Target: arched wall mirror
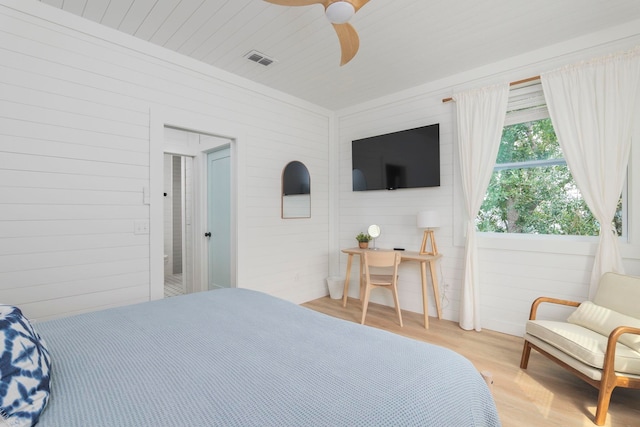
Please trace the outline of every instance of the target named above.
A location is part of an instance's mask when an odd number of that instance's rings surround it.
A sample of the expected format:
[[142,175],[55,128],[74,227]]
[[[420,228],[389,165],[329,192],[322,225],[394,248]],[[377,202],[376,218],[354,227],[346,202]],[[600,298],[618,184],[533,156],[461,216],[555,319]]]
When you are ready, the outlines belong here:
[[292,161],[285,166],[282,175],[282,218],[307,218],[311,217],[310,200],[310,176],[307,167],[302,163],[298,161]]

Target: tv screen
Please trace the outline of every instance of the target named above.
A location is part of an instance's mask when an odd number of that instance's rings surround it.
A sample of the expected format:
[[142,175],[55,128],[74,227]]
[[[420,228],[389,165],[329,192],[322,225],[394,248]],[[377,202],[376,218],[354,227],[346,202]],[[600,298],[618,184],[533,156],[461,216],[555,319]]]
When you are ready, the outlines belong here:
[[393,190],[401,188],[433,187],[440,186],[439,133],[439,124],[432,125],[361,139],[352,141],[352,163],[353,191],[385,190]]

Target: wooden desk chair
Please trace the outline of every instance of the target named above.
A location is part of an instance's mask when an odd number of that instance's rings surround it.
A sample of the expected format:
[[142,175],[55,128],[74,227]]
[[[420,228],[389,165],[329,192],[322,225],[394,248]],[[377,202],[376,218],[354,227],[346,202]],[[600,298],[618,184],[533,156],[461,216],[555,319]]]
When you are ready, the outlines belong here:
[[[395,251],[364,251],[362,256],[364,265],[364,283],[365,289],[364,293],[362,319],[360,324],[364,324],[368,306],[371,289],[379,287],[390,289],[393,295],[395,306],[401,328],[403,326],[397,290],[398,267],[401,260],[401,254]],[[376,270],[375,274],[369,269],[372,268],[389,270],[390,274],[381,274]]]

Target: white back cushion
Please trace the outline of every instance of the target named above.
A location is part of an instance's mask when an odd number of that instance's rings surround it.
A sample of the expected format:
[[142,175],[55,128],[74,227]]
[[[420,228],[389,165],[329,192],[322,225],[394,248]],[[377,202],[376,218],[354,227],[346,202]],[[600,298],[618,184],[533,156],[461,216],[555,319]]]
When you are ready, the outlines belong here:
[[[625,315],[601,306],[595,304],[589,301],[585,301],[568,317],[567,322],[581,326],[608,337],[612,330],[619,326],[628,326],[636,328],[640,328],[640,319]],[[640,335],[632,334],[623,334],[618,341],[622,343],[640,353]]]
[[609,272],[602,275],[598,287],[596,294],[592,303],[640,320],[640,277],[636,277]]

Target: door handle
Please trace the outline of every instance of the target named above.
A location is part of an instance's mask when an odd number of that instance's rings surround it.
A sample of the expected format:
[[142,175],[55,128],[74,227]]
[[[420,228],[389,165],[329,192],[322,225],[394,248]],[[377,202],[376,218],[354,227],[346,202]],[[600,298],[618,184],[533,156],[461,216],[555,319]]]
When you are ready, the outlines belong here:
[[211,232],[206,232],[205,231],[204,236],[210,238],[211,236]]

